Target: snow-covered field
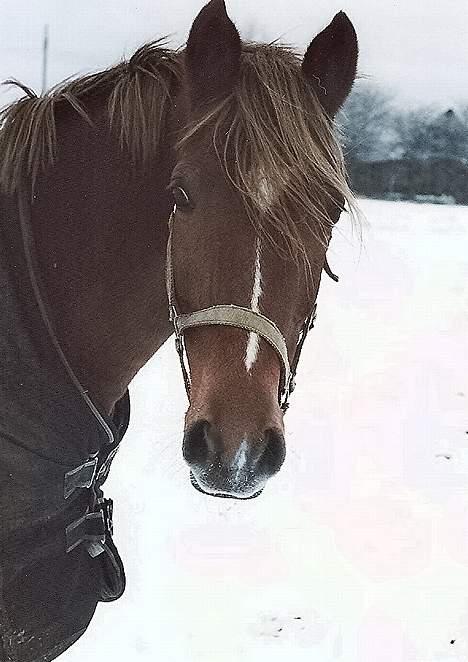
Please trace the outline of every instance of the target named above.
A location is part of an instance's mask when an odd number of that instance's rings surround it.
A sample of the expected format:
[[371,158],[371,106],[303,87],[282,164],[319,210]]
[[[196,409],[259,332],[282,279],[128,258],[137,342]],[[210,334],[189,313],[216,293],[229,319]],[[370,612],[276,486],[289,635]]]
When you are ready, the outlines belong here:
[[90,662],[94,660],[180,662],[467,662],[468,650],[468,208],[362,200],[361,206],[368,220],[362,251],[345,218],[339,223],[329,254],[330,265],[341,276],[338,286],[324,276],[319,297],[317,326],[307,340],[287,421],[287,458],[284,466],[258,499],[244,502],[206,497],[192,489],[181,452],[185,392],[171,339],[132,384],[132,423],[104,491],[114,499],[116,541],[125,563],[128,583],[124,597],[114,604],[101,604],[86,634],[60,660]]

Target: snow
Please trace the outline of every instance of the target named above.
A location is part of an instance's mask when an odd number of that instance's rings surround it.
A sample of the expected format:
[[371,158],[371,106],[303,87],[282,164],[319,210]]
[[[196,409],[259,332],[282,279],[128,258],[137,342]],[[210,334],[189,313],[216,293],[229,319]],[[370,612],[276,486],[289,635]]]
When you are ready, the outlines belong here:
[[345,221],[340,221],[329,254],[330,266],[341,277],[338,286],[324,276],[319,297],[317,325],[306,343],[287,420],[287,458],[284,466],[258,499],[244,502],[206,497],[193,489],[181,452],[185,391],[171,339],[131,384],[132,422],[104,491],[114,499],[115,538],[127,569],[127,589],[122,600],[100,605],[86,634],[61,659],[68,662],[100,659],[173,662],[330,662],[451,662],[468,660],[468,377],[467,373],[468,291],[468,208],[361,200],[360,204],[368,220],[362,249]]

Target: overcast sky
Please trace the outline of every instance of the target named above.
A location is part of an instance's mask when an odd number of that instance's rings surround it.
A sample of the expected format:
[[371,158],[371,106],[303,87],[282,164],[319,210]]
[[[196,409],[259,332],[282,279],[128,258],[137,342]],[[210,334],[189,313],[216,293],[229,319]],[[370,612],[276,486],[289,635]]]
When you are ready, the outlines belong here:
[[[265,41],[280,37],[286,42],[304,49],[314,35],[324,27],[339,9],[345,10],[355,25],[360,43],[360,72],[395,93],[400,105],[409,106],[432,103],[448,108],[460,100],[468,102],[468,0],[315,0],[227,0],[228,10],[243,36]],[[50,35],[49,72],[48,83],[52,84],[70,75],[97,70],[111,65],[143,43],[162,35],[171,34],[171,43],[178,46],[184,42],[193,19],[203,4],[203,0],[78,0],[0,0],[0,80],[14,76],[36,89],[41,87],[41,45],[43,25],[48,22]],[[1,91],[0,105],[10,100],[12,94]]]

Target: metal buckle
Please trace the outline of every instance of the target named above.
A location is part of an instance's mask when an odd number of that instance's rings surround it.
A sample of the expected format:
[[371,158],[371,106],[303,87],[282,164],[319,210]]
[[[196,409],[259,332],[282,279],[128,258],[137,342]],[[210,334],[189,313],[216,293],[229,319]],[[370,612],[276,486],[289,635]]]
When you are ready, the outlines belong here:
[[99,501],[99,506],[104,518],[105,527],[107,532],[112,536],[113,534],[113,503],[112,499],[105,498]]
[[103,498],[97,502],[97,507],[93,512],[88,512],[83,516],[79,518],[66,527],[66,553],[70,552],[82,543],[86,543],[88,552],[93,558],[103,552],[107,535],[113,536],[113,504],[112,500]]
[[96,512],[87,513],[82,517],[78,519],[66,527],[66,553],[69,553],[83,542],[103,545],[105,542],[107,525],[103,512],[100,510]]
[[76,489],[82,488],[86,489],[91,487],[95,482],[98,464],[98,457],[97,455],[78,467],[66,473],[64,477],[64,498],[67,499],[73,494]]

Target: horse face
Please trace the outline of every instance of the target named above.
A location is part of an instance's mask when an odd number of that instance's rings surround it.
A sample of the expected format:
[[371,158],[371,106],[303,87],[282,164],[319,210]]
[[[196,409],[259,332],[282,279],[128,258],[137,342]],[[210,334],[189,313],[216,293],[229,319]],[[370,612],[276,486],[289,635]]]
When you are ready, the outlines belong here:
[[[189,101],[187,139],[182,140],[170,186],[177,208],[173,222],[172,261],[176,300],[180,313],[189,313],[219,305],[231,304],[259,312],[277,325],[285,340],[291,362],[301,329],[314,304],[333,222],[337,220],[342,199],[339,195],[321,196],[317,208],[327,220],[315,234],[304,220],[299,199],[293,205],[284,194],[301,175],[296,164],[287,158],[268,161],[267,130],[259,129],[259,148],[249,155],[244,155],[241,138],[231,142],[224,137],[240,126],[233,121],[228,127],[222,119],[226,104],[232,103],[233,91],[238,81],[243,53],[236,29],[226,14],[223,1],[213,0],[202,11],[194,22],[185,52],[187,93]],[[191,469],[192,485],[209,495],[250,498],[261,492],[267,479],[279,471],[285,457],[283,417],[278,399],[281,371],[278,353],[256,333],[232,326],[213,325],[186,329],[184,336],[191,379],[190,405],[187,413],[183,449],[184,456]],[[289,235],[290,248],[299,243],[304,248],[302,261],[294,259],[294,250],[277,250],[285,245],[283,234]],[[260,128],[266,120],[272,123],[275,108],[270,108],[265,118],[256,118]],[[320,176],[312,168],[310,186],[318,189]],[[301,79],[302,90],[305,77],[304,67],[293,74]],[[294,131],[294,117],[285,130]],[[265,160],[256,154],[266,147]],[[309,47],[308,56],[316,58],[316,52]],[[276,168],[284,174],[275,180]],[[297,210],[298,224],[291,222]],[[324,126],[328,119],[319,111]],[[237,181],[231,174],[233,168],[238,173]],[[335,90],[336,104],[342,98]],[[274,222],[262,223],[267,217]]]
[[[200,488],[209,493],[224,494],[246,498],[260,491],[266,479],[278,471],[284,459],[283,422],[278,400],[280,365],[276,352],[259,336],[239,328],[220,325],[186,329],[184,336],[192,383],[184,442],[184,455]],[[308,303],[296,271],[276,257],[271,248],[258,237],[247,216],[238,193],[227,180],[214,154],[192,147],[174,170],[171,186],[177,206],[173,227],[172,251],[177,305],[181,312],[191,312],[222,304],[241,306],[261,313],[276,323],[290,343],[290,357],[293,350],[296,326],[305,318]]]

